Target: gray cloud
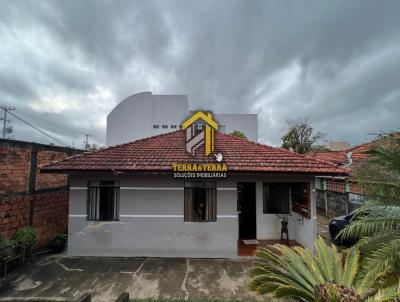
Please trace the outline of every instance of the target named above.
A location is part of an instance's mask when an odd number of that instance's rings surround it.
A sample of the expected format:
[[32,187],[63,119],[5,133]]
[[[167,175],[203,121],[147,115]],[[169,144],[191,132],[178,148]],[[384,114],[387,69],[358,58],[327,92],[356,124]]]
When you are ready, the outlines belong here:
[[[219,112],[259,112],[260,141],[277,145],[284,129],[286,119],[309,117],[318,130],[326,132],[330,139],[347,140],[354,144],[370,139],[369,132],[398,130],[400,107],[400,22],[398,16],[400,5],[399,1],[336,1],[332,2],[288,1],[242,1],[94,1],[2,2],[0,12],[0,101],[17,107],[22,115],[51,132],[67,143],[83,140],[83,133],[91,133],[95,142],[104,143],[106,114],[121,100],[132,93],[148,90],[158,93],[188,93],[192,107],[206,107]],[[50,141],[16,122],[15,138]]]

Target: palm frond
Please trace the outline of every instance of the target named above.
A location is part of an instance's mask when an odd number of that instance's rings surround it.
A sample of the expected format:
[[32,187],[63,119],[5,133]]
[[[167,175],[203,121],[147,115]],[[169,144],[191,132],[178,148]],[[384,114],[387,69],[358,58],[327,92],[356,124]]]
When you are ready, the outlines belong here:
[[344,229],[338,234],[338,238],[344,238],[342,239],[351,238],[357,238],[369,236],[379,232],[380,233],[390,232],[395,229],[400,229],[400,216],[394,216],[398,213],[392,213],[394,214],[389,216],[383,217],[385,216],[377,217],[378,216],[371,217],[367,217],[356,220],[351,223]]
[[353,283],[354,280],[357,274],[359,269],[359,265],[360,253],[358,248],[356,247],[352,247],[352,248],[346,251],[346,256],[344,265],[343,276],[342,281],[344,282],[342,284],[348,287],[352,287]]
[[379,289],[374,295],[369,297],[366,301],[367,302],[378,302],[395,301],[396,298],[400,298],[400,281],[399,283],[388,287]]

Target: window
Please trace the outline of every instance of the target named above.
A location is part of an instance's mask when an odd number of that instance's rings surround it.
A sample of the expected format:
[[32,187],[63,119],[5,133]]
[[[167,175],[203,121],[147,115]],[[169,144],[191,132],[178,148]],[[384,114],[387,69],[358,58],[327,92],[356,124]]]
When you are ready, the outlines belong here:
[[292,210],[293,211],[303,215],[306,217],[310,218],[311,217],[310,208],[310,203],[309,184],[307,183],[291,183],[290,186],[291,190],[291,194]]
[[226,125],[219,125],[219,131],[223,133],[226,133]]
[[159,125],[153,125],[154,130],[155,129],[159,129]]
[[119,219],[119,183],[115,181],[89,181],[88,186],[87,218],[88,220],[97,221],[113,221]]
[[177,125],[170,125],[170,128],[173,129],[177,129]]
[[286,214],[290,213],[289,185],[284,183],[263,183],[263,214]]
[[162,125],[163,130],[164,129],[167,129],[168,127],[168,125]]
[[286,214],[290,213],[290,203],[292,211],[303,215],[309,218],[311,217],[310,208],[310,204],[309,183],[301,182],[296,183],[263,183],[263,214]]
[[184,195],[184,221],[191,222],[205,222],[216,221],[216,186],[215,182],[185,182]]

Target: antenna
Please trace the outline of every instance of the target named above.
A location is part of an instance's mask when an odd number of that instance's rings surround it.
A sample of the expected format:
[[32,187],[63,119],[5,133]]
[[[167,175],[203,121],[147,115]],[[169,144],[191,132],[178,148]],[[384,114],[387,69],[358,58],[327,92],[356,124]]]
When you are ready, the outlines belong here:
[[7,139],[7,135],[12,133],[13,130],[11,124],[10,126],[11,120],[7,120],[7,114],[10,110],[11,111],[15,110],[15,107],[13,107],[2,105],[4,106],[0,106],[0,108],[4,110],[4,117],[2,118],[0,118],[0,120],[3,120],[3,126],[2,133],[3,139]]

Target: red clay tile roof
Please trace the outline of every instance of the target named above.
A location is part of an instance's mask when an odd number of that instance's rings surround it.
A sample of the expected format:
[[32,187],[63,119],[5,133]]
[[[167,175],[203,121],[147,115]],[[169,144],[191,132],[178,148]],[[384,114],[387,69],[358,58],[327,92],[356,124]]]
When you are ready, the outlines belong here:
[[[111,147],[97,151],[78,155],[41,167],[41,172],[68,172],[91,171],[158,172],[170,172],[173,163],[215,163],[214,159],[210,156],[206,158],[203,150],[199,150],[195,158],[186,151],[185,144],[186,133],[183,129],[178,131],[142,139],[128,143]],[[228,165],[228,171],[245,172],[270,172],[328,174],[343,174],[347,172],[331,163],[317,161],[284,149],[267,146],[221,133],[216,131],[215,138],[215,153],[221,152],[224,158],[222,162]]]
[[[333,163],[337,165],[342,167],[346,166],[347,169],[351,169],[361,161],[367,158],[369,156],[365,152],[369,150],[373,145],[375,141],[363,144],[351,148],[347,150],[339,151],[316,152],[307,155],[307,157],[322,161]],[[351,151],[351,162],[349,161],[348,154]]]

